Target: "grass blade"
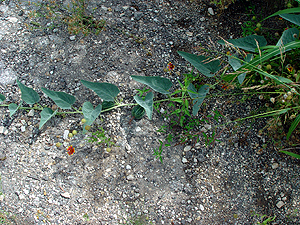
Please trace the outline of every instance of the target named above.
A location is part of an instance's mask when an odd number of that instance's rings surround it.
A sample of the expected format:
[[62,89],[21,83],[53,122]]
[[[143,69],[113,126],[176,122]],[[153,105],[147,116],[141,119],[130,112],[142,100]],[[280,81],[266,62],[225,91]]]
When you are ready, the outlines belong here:
[[295,119],[291,125],[288,132],[287,136],[287,140],[288,140],[292,133],[298,125],[300,121],[300,113]]

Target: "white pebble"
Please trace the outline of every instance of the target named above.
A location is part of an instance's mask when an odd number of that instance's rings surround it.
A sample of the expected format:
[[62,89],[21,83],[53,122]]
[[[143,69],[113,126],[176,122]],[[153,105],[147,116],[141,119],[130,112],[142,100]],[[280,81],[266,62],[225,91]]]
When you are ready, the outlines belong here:
[[279,209],[280,208],[283,206],[284,206],[284,202],[283,201],[279,201],[276,205]]
[[272,169],[275,169],[279,167],[279,164],[277,163],[273,163],[272,165]]
[[74,34],[74,36],[70,36],[70,40],[73,41],[77,38],[76,37]]
[[71,198],[70,193],[66,192],[62,193],[61,192],[61,196],[65,198],[70,198],[70,196]]
[[134,176],[130,174],[130,175],[127,176],[127,180],[131,181],[134,180]]
[[204,207],[201,203],[200,206],[199,206],[201,211],[204,211]]
[[63,135],[63,139],[68,139],[69,131],[70,130],[65,130]]
[[185,146],[184,151],[186,152],[191,150],[191,146]]
[[189,161],[187,159],[183,157],[182,159],[182,163],[187,163]]
[[29,118],[30,117],[33,117],[34,115],[34,109],[31,109],[28,113]]
[[214,12],[212,8],[210,8],[212,7],[208,8],[208,13],[212,15],[214,15]]
[[130,165],[126,165],[126,169],[129,170],[131,169],[131,166]]

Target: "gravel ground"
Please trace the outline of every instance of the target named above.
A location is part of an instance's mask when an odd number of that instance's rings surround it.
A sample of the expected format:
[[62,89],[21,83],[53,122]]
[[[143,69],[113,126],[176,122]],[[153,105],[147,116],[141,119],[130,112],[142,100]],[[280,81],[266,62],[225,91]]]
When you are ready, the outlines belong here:
[[[108,154],[104,147],[86,142],[87,135],[80,133],[71,139],[64,137],[69,130],[81,129],[80,121],[83,116],[77,115],[54,118],[45,125],[42,130],[38,130],[39,112],[29,111],[20,111],[11,118],[7,108],[2,107],[0,114],[0,156],[1,190],[0,199],[2,224],[193,224],[255,224],[263,221],[262,215],[277,216],[272,224],[300,224],[299,161],[278,153],[267,137],[258,135],[258,131],[266,124],[264,120],[229,126],[221,133],[215,145],[206,148],[203,139],[195,145],[188,143],[166,148],[163,152],[163,164],[153,156],[153,149],[159,147],[159,140],[165,141],[166,135],[156,131],[167,123],[155,112],[151,121],[146,118],[131,122],[130,108],[117,109],[110,113],[103,113],[96,123],[104,128],[116,144]],[[40,87],[72,94],[77,97],[76,108],[88,100],[95,105],[100,102],[98,97],[81,85],[80,79],[113,83],[121,89],[120,96],[125,103],[133,102],[134,89],[143,87],[131,79],[130,75],[165,76],[174,81],[190,67],[176,52],[180,50],[191,52],[199,45],[210,46],[219,34],[214,28],[217,20],[205,2],[191,3],[187,1],[90,0],[88,10],[98,7],[93,16],[107,20],[107,28],[98,35],[70,35],[62,25],[50,29],[30,31],[24,26],[30,22],[28,13],[36,7],[25,2],[3,1],[0,5],[0,87],[8,102],[20,102],[20,93],[15,83],[16,79],[33,88],[42,96],[41,104],[52,105],[51,101],[43,96]],[[225,115],[221,123],[247,115],[261,105],[255,96],[245,102],[237,98],[210,99],[203,110],[207,115],[217,108]],[[168,62],[175,64],[175,72],[171,74],[163,72]],[[123,30],[146,40],[141,43],[117,30]],[[66,147],[72,144],[77,151],[71,157],[67,154]],[[54,145],[58,142],[64,143],[59,149]],[[46,26],[49,21],[36,19]],[[207,124],[204,128],[209,131],[211,127]]]

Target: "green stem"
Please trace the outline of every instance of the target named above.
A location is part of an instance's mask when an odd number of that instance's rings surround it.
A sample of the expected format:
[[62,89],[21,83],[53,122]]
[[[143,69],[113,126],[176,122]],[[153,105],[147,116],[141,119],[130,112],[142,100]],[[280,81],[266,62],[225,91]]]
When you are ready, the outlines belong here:
[[57,112],[56,115],[67,114],[83,114],[83,112],[78,110],[71,112],[65,112],[67,111],[61,112]]
[[[230,121],[226,123],[219,126],[218,127],[227,125],[234,122],[238,122],[248,119],[258,118],[263,117],[267,117],[272,115],[276,115],[276,114],[277,113],[279,113],[284,110],[287,110],[288,111],[292,109],[297,109],[299,108],[300,110],[300,106],[298,106],[294,107],[285,109],[276,110],[272,111],[259,114],[255,115],[242,118],[234,120],[235,121]],[[278,114],[277,115],[278,115],[280,114]]]
[[80,111],[74,107],[72,105],[72,107],[75,111],[76,112],[82,114],[82,111]]

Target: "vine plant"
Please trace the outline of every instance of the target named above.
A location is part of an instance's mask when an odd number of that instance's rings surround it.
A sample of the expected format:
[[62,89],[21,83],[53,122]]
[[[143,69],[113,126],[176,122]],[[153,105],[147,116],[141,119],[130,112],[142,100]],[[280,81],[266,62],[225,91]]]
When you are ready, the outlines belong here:
[[[284,103],[274,110],[237,120],[230,122],[235,122],[248,119],[271,116],[286,115],[291,114],[289,118],[294,120],[290,125],[286,138],[289,138],[300,122],[299,105],[300,93],[299,79],[300,81],[300,73],[293,76],[287,76],[283,73],[281,74],[274,70],[270,72],[270,65],[266,66],[266,70],[263,69],[267,63],[271,60],[281,60],[281,64],[284,65],[285,54],[296,49],[300,49],[299,30],[296,28],[291,28],[284,31],[278,42],[275,46],[271,45],[267,45],[267,41],[263,36],[251,35],[243,38],[219,41],[219,43],[231,48],[236,53],[228,55],[224,54],[219,57],[203,55],[199,55],[178,51],[178,54],[189,62],[203,75],[210,78],[215,77],[217,82],[213,85],[209,84],[198,85],[194,86],[190,79],[185,79],[183,83],[179,83],[180,88],[171,93],[170,89],[173,84],[169,79],[158,76],[131,76],[134,80],[150,87],[153,90],[147,89],[137,90],[140,92],[133,97],[136,103],[124,104],[118,100],[119,89],[115,84],[93,82],[82,80],[81,81],[84,86],[94,91],[104,102],[95,107],[89,102],[84,103],[81,111],[71,106],[77,101],[75,97],[64,92],[54,91],[44,88],[40,88],[60,109],[67,110],[73,109],[74,111],[61,112],[57,110],[54,111],[50,108],[39,105],[40,98],[37,92],[32,88],[27,87],[18,80],[16,81],[21,91],[21,101],[18,106],[16,103],[4,104],[0,106],[7,106],[10,112],[10,116],[14,115],[18,109],[33,109],[41,111],[39,129],[41,129],[46,122],[56,115],[71,113],[78,113],[83,114],[85,121],[83,132],[85,134],[100,113],[124,106],[139,106],[139,109],[135,108],[139,115],[133,114],[133,118],[141,118],[145,113],[151,121],[154,106],[167,101],[181,104],[180,111],[186,115],[191,116],[188,110],[192,109],[192,115],[196,116],[202,104],[210,89],[219,82],[234,86],[241,86],[244,84],[249,84],[250,77],[259,77],[262,81],[266,80],[268,84],[260,85],[261,89],[272,85],[274,92],[267,92],[278,98],[286,96],[286,101],[281,101]],[[295,8],[277,12],[271,16],[279,15],[283,18],[293,23],[300,27],[300,15],[292,14],[300,12],[300,8]],[[228,63],[232,69],[228,74],[226,69],[222,71],[221,66],[224,61],[218,60],[223,57],[227,57]],[[167,98],[154,100],[154,96],[153,91],[163,94]],[[0,93],[0,102],[5,101],[5,96]],[[23,101],[29,105],[33,105],[33,107],[23,107]],[[161,153],[160,149],[155,152],[156,156],[160,157]],[[271,96],[270,101],[274,104],[275,98]],[[214,141],[215,138],[211,140],[207,138],[208,142]],[[247,89],[255,89],[256,85]]]
[[[167,78],[156,76],[149,77],[139,76],[130,76],[135,80],[149,86],[153,90],[166,95],[167,98],[155,101],[153,92],[149,89],[143,92],[144,97],[139,94],[133,97],[136,103],[124,104],[118,101],[117,97],[120,91],[118,87],[114,84],[93,82],[82,80],[81,81],[84,86],[94,91],[104,102],[95,107],[89,102],[84,102],[82,106],[82,110],[77,109],[72,106],[77,99],[73,96],[64,92],[49,90],[45,88],[40,89],[60,108],[64,110],[74,109],[74,111],[67,111],[59,112],[59,108],[54,111],[50,108],[39,105],[40,98],[37,92],[32,88],[27,87],[18,80],[16,80],[17,84],[21,91],[21,100],[18,106],[16,103],[4,104],[0,106],[7,106],[10,112],[10,116],[12,116],[20,109],[26,109],[24,110],[32,109],[41,111],[40,115],[41,117],[39,128],[40,129],[44,126],[46,122],[56,115],[72,113],[78,113],[83,114],[85,121],[85,125],[83,129],[83,133],[86,133],[88,129],[99,115],[102,112],[108,111],[120,107],[137,105],[141,106],[144,110],[142,113],[147,115],[150,120],[152,119],[153,109],[154,102],[170,101],[181,102],[183,97],[173,97],[169,90],[172,85],[171,81]],[[209,90],[209,85],[204,85],[197,91],[191,82],[186,89],[190,95],[190,97],[194,102],[193,113],[195,116],[200,108],[200,106]],[[107,102],[113,102],[110,108],[103,109],[102,105],[107,104]],[[1,102],[5,101],[5,96],[0,93],[0,100]],[[35,105],[32,107],[23,107],[23,101],[29,105]]]

